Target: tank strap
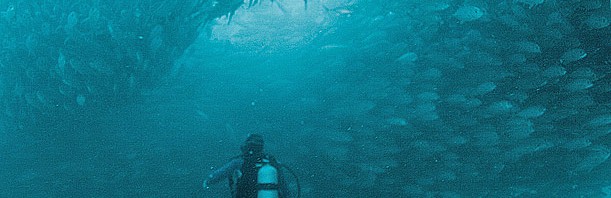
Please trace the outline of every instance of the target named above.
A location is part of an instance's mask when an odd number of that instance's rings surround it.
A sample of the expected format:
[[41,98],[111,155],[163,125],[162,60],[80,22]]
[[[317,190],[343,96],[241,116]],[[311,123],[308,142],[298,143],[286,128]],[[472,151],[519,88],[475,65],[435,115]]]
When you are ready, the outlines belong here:
[[266,183],[264,184],[257,184],[257,190],[278,190],[279,188],[277,184],[270,183]]

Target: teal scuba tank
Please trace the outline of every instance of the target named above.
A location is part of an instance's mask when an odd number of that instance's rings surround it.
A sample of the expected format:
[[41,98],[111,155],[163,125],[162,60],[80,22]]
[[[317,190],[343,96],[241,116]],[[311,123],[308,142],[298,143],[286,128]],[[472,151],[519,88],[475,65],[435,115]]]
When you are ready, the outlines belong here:
[[278,171],[275,167],[271,165],[269,160],[263,159],[261,166],[258,171],[257,176],[257,198],[279,198],[278,183]]

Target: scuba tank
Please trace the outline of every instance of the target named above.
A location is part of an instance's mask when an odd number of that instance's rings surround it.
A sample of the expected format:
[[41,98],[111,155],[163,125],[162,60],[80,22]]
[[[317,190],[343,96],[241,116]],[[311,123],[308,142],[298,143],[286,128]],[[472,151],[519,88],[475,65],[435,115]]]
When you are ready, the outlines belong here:
[[[241,169],[236,171],[229,179],[229,185],[233,198],[242,198],[246,197],[253,198],[286,198],[289,196],[282,194],[280,186],[287,184],[282,184],[279,182],[286,182],[283,180],[281,181],[280,173],[282,169],[287,170],[293,175],[297,186],[297,193],[296,198],[300,198],[301,192],[300,184],[297,176],[293,170],[286,166],[278,163],[273,156],[266,155],[253,160],[245,160]],[[235,158],[242,157],[244,156],[238,156]],[[285,192],[289,194],[291,192]]]
[[257,175],[257,198],[279,198],[278,185],[278,171],[275,167],[271,165],[269,160],[263,159],[262,165],[259,169]]

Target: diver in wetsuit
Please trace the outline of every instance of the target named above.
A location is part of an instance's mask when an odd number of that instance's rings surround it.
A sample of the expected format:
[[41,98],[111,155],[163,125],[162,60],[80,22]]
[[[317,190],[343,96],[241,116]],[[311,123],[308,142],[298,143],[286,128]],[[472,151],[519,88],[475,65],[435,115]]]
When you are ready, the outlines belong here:
[[287,198],[291,196],[289,192],[281,170],[281,165],[276,161],[274,157],[263,152],[264,142],[262,136],[257,134],[250,134],[241,147],[242,154],[234,158],[222,167],[214,171],[204,180],[203,185],[204,189],[209,188],[209,185],[216,184],[224,179],[228,179],[233,198]]

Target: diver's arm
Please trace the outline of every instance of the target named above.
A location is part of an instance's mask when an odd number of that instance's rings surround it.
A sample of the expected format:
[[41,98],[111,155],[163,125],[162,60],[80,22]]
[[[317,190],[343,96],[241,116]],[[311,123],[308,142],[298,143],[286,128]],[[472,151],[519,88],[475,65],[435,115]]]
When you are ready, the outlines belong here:
[[278,184],[279,191],[282,196],[280,197],[286,198],[290,198],[291,196],[290,192],[288,188],[287,183],[284,177],[283,171],[280,169],[278,169]]
[[226,164],[222,167],[214,171],[209,175],[208,176],[204,182],[204,187],[206,187],[211,184],[215,184],[229,177],[235,171],[241,168],[242,165],[244,161],[240,158],[237,158],[232,160]]

